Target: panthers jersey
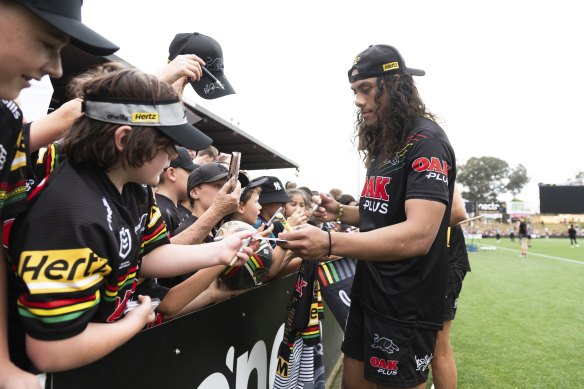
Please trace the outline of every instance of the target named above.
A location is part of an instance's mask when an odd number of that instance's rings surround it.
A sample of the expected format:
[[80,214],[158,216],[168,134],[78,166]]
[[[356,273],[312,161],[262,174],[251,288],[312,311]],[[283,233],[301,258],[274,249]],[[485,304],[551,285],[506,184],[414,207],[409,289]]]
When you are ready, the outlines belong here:
[[9,253],[13,272],[17,275],[16,286],[18,293],[17,308],[28,334],[36,339],[55,340],[73,337],[83,331],[89,322],[113,322],[121,318],[127,301],[131,299],[136,287],[142,257],[161,245],[169,243],[166,228],[155,202],[152,188],[131,183],[125,185],[121,195],[103,171],[75,168],[65,161],[53,172],[40,195],[35,197],[26,217],[17,218],[10,233]]
[[446,235],[456,172],[454,152],[443,130],[434,122],[420,117],[409,132],[404,146],[387,160],[374,159],[368,169],[364,187],[360,199],[360,231],[365,232],[406,221],[405,202],[410,199],[423,199],[441,202],[447,206],[438,234],[427,255],[394,261],[358,261],[352,294],[360,296],[364,308],[398,324],[433,329],[441,329],[447,264]]

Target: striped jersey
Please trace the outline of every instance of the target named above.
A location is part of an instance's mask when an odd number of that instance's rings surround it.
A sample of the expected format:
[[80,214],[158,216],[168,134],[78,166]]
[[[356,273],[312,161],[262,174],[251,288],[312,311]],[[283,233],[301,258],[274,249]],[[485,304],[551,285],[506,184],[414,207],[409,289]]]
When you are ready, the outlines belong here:
[[133,296],[136,286],[142,257],[161,245],[169,243],[166,228],[155,202],[153,191],[150,187],[131,183],[125,185],[121,195],[103,171],[73,167],[66,160],[52,174],[40,194],[33,199],[26,217],[17,218],[10,233],[9,251],[12,269],[16,276],[16,288],[18,293],[17,308],[28,334],[36,339],[55,340],[69,338],[81,333],[89,322],[113,322],[121,318],[126,304]]

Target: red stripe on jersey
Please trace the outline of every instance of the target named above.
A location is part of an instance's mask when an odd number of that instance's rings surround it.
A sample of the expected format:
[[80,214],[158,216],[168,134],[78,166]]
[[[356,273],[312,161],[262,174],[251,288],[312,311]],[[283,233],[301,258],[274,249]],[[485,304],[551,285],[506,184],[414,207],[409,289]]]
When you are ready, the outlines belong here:
[[53,301],[43,302],[29,301],[23,296],[20,297],[19,300],[24,306],[35,308],[52,309],[70,305],[74,305],[80,303],[88,301],[95,301],[97,296],[91,295],[85,297],[73,299],[64,299]]

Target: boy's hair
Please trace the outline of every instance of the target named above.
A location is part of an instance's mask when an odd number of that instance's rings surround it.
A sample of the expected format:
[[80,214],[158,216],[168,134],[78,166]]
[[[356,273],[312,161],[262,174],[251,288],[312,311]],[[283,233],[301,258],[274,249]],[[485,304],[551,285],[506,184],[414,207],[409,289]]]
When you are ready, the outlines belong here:
[[198,151],[197,152],[197,156],[202,156],[206,155],[210,157],[212,157],[213,160],[216,160],[219,154],[219,152],[217,148],[213,146],[209,146],[208,148]]
[[[123,167],[139,168],[146,162],[152,160],[159,150],[173,151],[175,142],[153,127],[132,126],[132,129],[123,140],[125,148],[120,152],[115,146],[114,136],[116,129],[122,125],[107,123],[92,119],[84,115],[77,120],[65,136],[63,143],[64,151],[69,162],[75,166],[84,167],[100,168],[106,171],[121,163]],[[111,71],[93,71],[93,77],[88,77],[77,83],[73,94],[79,97],[96,96],[105,96],[130,101],[134,100],[151,102],[155,104],[159,101],[178,99],[177,94],[171,86],[160,81],[155,77],[142,72],[136,69],[124,69]]]
[[259,196],[261,192],[262,187],[254,187],[243,191],[240,199],[240,203],[245,204],[249,201],[252,195],[252,194],[257,193]]

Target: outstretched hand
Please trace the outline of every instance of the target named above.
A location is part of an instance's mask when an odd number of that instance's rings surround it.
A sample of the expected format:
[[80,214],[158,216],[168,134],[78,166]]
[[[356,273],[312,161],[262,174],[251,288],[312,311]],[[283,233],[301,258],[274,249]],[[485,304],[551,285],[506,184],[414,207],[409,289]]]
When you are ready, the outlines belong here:
[[324,260],[328,254],[329,250],[329,238],[327,232],[308,224],[304,224],[295,228],[291,231],[287,232],[283,232],[279,234],[279,238],[287,240],[287,242],[279,242],[278,245],[287,250],[291,250],[303,259],[311,259]]
[[231,266],[240,266],[246,263],[249,258],[259,246],[259,244],[250,239],[257,232],[253,231],[242,231],[227,236],[218,243],[223,244],[225,249],[220,252],[220,262],[225,265],[229,265],[234,257],[237,256],[237,261]]
[[319,222],[327,222],[336,219],[339,213],[339,205],[337,201],[333,198],[321,192],[318,196],[313,196],[313,202],[319,205],[317,209],[312,213],[311,218]]

